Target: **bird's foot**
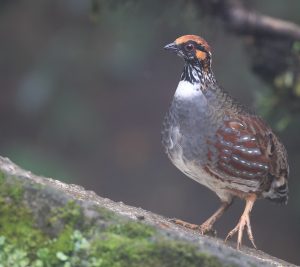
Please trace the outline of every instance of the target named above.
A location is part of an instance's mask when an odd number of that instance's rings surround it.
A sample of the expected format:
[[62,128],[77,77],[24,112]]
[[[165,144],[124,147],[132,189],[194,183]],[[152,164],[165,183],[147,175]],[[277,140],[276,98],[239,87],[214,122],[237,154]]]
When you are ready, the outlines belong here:
[[194,230],[198,230],[199,229],[199,225],[189,223],[182,220],[173,218],[174,219],[170,219],[170,221],[176,224],[184,227],[190,229]]
[[247,232],[249,239],[251,242],[254,248],[257,249],[256,245],[255,244],[254,239],[251,228],[250,219],[249,214],[243,214],[240,219],[239,222],[234,229],[229,232],[225,240],[225,242],[233,237],[234,234],[238,232],[237,247],[238,251],[239,250],[242,244],[242,243],[243,232],[246,225],[247,229]]
[[212,224],[210,224],[205,222],[199,226],[199,230],[202,235],[206,234],[207,233],[215,233],[216,231],[212,229]]
[[182,220],[176,219],[170,219],[170,221],[176,224],[184,227],[190,229],[199,231],[202,235],[207,234],[211,234],[212,236],[216,236],[216,231],[213,229],[211,224],[207,223],[203,223],[202,225],[198,225],[189,223]]

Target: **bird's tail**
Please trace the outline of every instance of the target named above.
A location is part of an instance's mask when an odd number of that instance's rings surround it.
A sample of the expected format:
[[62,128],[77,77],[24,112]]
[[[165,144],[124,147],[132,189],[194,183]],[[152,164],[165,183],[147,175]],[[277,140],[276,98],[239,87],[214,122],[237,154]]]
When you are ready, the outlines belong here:
[[285,175],[282,175],[282,176],[272,181],[271,186],[269,190],[263,194],[264,197],[274,202],[282,204],[287,204],[288,200],[288,184],[287,179]]

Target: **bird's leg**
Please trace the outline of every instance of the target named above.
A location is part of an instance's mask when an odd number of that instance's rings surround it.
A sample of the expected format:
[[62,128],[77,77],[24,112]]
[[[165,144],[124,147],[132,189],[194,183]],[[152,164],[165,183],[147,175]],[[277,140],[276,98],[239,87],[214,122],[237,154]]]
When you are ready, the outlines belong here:
[[204,234],[212,230],[212,227],[215,222],[222,216],[226,209],[230,206],[231,202],[222,202],[222,204],[218,210],[208,219],[202,224],[200,226],[195,224],[188,223],[184,221],[176,219],[172,219],[173,222],[184,227],[195,230],[200,230],[201,234]]
[[244,211],[241,217],[240,218],[239,222],[234,229],[229,232],[225,240],[225,242],[229,239],[237,232],[238,232],[237,249],[239,250],[241,246],[242,242],[243,232],[246,225],[247,229],[247,233],[249,238],[254,248],[256,248],[253,235],[252,233],[250,221],[250,214],[253,206],[256,199],[257,198],[255,194],[252,194],[246,198],[246,203]]
[[204,234],[212,230],[212,228],[214,224],[224,213],[231,204],[233,202],[222,202],[222,204],[219,208],[212,216],[199,226],[199,231],[200,229],[201,234]]

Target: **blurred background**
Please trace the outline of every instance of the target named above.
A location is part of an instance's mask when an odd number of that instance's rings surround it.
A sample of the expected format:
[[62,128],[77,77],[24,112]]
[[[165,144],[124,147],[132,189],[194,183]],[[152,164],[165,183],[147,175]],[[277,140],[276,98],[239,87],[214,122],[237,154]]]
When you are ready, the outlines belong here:
[[[284,105],[279,112],[268,102],[277,97],[271,87],[256,76],[251,70],[249,54],[240,37],[228,32],[217,18],[207,16],[194,1],[102,1],[62,0],[34,0],[28,1],[0,0],[0,84],[1,91],[0,104],[0,155],[8,157],[17,164],[37,174],[52,177],[66,182],[79,184],[104,197],[136,206],[170,217],[176,217],[195,223],[201,223],[211,215],[219,205],[219,201],[214,193],[181,174],[167,159],[160,142],[161,124],[177,85],[184,64],[179,58],[162,50],[163,46],[183,34],[198,34],[204,36],[213,47],[213,69],[220,84],[243,103],[257,109],[279,133],[288,150],[291,170],[290,181],[290,200],[288,206],[279,206],[265,200],[257,202],[252,215],[252,224],[258,248],[275,256],[300,265],[300,138],[299,111],[294,111],[291,118]],[[266,14],[300,23],[300,2],[296,0],[283,1],[277,0],[256,1],[251,1],[250,7]],[[235,226],[242,211],[244,203],[238,200],[216,225],[218,236],[222,238]]]

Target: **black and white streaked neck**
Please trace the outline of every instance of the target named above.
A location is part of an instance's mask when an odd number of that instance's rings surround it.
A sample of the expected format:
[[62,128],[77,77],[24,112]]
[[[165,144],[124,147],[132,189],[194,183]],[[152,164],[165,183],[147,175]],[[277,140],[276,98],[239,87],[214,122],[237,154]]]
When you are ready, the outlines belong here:
[[203,83],[209,81],[211,82],[215,82],[215,79],[213,73],[211,69],[211,63],[210,61],[205,63],[205,65],[204,65],[196,59],[191,61],[186,61],[184,67],[183,71],[181,75],[181,81],[187,81],[191,83]]
[[193,61],[185,62],[184,68],[175,94],[175,97],[180,98],[190,98],[201,95],[203,94],[203,90],[207,84],[208,83],[216,83],[216,81],[212,72],[209,65],[208,68],[210,69],[204,69],[204,67],[200,65],[201,63],[197,60]]

